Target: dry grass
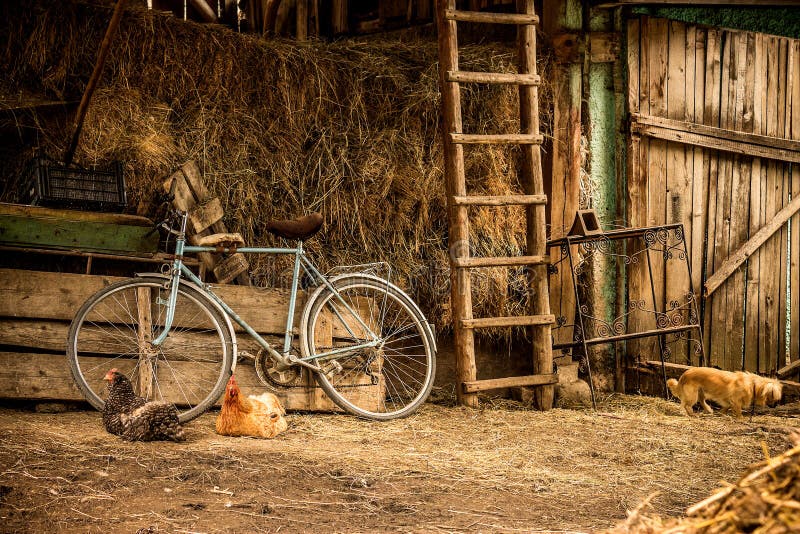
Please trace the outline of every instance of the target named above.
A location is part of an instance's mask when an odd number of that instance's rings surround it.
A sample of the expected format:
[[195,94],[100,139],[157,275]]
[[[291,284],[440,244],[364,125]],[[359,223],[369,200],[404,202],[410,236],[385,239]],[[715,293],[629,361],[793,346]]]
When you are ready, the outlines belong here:
[[645,533],[650,534],[736,534],[740,532],[753,532],[759,534],[788,534],[800,531],[800,434],[793,432],[791,439],[795,446],[775,457],[771,456],[765,444],[764,451],[766,459],[750,467],[745,474],[734,484],[726,482],[711,495],[688,509],[686,518],[665,518],[644,512],[650,507],[650,501],[658,495],[653,494],[642,502],[629,516],[625,522],[611,530],[609,534]]
[[[220,196],[226,209],[226,223],[254,244],[269,242],[264,221],[318,209],[326,216],[325,231],[308,245],[324,267],[382,260],[392,263],[396,277],[441,325],[449,324],[446,212],[439,123],[440,110],[436,42],[340,41],[332,43],[261,40],[222,29],[185,22],[140,11],[127,11],[109,56],[105,72],[87,116],[77,158],[84,166],[122,160],[132,206],[151,197],[163,178],[186,160],[197,159],[212,190]],[[8,23],[0,32],[0,64],[6,73],[9,95],[24,89],[53,99],[78,100],[89,75],[110,11],[84,4],[32,2],[36,7],[3,3],[0,14]],[[476,133],[518,131],[518,98],[512,87],[475,85],[463,89],[464,131]],[[472,252],[476,255],[515,255],[525,249],[524,220],[520,207],[474,210]],[[518,151],[512,147],[467,148],[466,173],[472,193],[507,194],[520,189],[515,170]],[[490,269],[474,274],[476,314],[486,316],[520,313],[526,302],[522,269]],[[462,70],[513,71],[514,51],[501,45],[465,46],[461,51]],[[54,126],[41,117],[40,142],[52,156],[62,154],[72,129]],[[284,262],[255,261],[254,276],[263,285],[278,285],[288,276]],[[547,84],[542,89],[541,117],[546,134],[551,96]],[[542,80],[548,80],[549,59],[541,57]],[[17,188],[5,186],[7,201]]]
[[187,443],[125,443],[103,432],[97,413],[83,412],[51,415],[0,410],[0,483],[4,487],[0,514],[11,528],[24,524],[33,530],[100,531],[104,528],[132,531],[154,525],[158,532],[293,531],[376,532],[576,531],[585,532],[612,527],[655,491],[651,512],[663,518],[677,518],[724,480],[736,480],[748,466],[763,459],[762,441],[773,456],[787,449],[786,420],[763,415],[741,422],[722,416],[691,418],[680,415],[678,404],[657,399],[625,396],[601,397],[599,411],[557,409],[542,414],[506,400],[484,401],[485,409],[475,410],[427,404],[409,419],[374,424],[347,416],[290,413],[290,429],[276,440],[218,437],[213,431],[213,414],[205,415],[189,425]]

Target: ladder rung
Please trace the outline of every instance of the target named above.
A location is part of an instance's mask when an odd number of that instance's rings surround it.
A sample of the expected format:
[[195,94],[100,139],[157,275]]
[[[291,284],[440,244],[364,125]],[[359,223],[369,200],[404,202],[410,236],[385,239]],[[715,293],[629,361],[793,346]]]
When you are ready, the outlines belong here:
[[532,375],[471,381],[467,382],[462,382],[462,388],[465,393],[471,393],[475,392],[508,387],[525,386],[548,385],[558,383],[558,374],[540,374],[538,375]]
[[495,134],[493,135],[450,133],[451,142],[459,144],[523,144],[527,145],[532,144],[541,144],[543,141],[543,136],[536,134]]
[[520,205],[524,205],[547,204],[547,195],[506,195],[504,196],[453,196],[453,203],[456,205],[495,206]]
[[454,267],[461,268],[483,267],[506,266],[514,266],[537,265],[548,264],[550,259],[548,255],[538,255],[534,256],[497,257],[482,257],[460,258],[453,258]]
[[447,82],[463,82],[486,83],[508,84],[529,85],[539,85],[541,81],[540,76],[533,74],[507,73],[477,72],[467,71],[447,71]]
[[509,24],[524,25],[535,25],[539,24],[539,17],[534,14],[496,13],[486,12],[466,11],[447,9],[445,12],[445,19],[450,20],[481,23]]
[[554,315],[534,315],[532,316],[514,316],[468,319],[463,319],[461,322],[463,328],[486,328],[497,327],[520,326],[542,326],[556,323]]

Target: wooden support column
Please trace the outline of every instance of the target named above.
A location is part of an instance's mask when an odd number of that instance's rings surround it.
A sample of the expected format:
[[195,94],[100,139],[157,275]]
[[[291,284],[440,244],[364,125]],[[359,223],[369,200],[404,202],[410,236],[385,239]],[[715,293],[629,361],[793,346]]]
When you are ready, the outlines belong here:
[[[549,217],[551,238],[561,237],[569,231],[579,207],[581,159],[580,147],[581,139],[581,107],[582,71],[579,54],[575,53],[578,47],[578,33],[581,29],[581,4],[574,0],[543,0],[542,25],[543,31],[554,47],[557,60],[552,77],[554,81],[553,92],[552,146],[544,173],[545,181],[549,185],[550,195]],[[550,307],[557,316],[564,316],[570,325],[574,322],[576,302],[571,274],[567,268],[563,268],[550,277]],[[571,342],[573,334],[568,327],[554,330],[554,343]]]
[[300,41],[308,39],[308,0],[297,0],[296,5],[296,39]]
[[347,0],[332,0],[331,5],[331,15],[332,33],[335,35],[348,32],[349,28],[348,19],[348,4]]

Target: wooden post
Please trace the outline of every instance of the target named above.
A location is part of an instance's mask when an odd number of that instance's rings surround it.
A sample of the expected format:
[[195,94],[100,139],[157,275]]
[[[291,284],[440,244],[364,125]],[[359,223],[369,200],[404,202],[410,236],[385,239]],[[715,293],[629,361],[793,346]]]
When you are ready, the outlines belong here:
[[[574,32],[581,31],[581,6],[573,0],[543,0],[542,29],[555,48],[558,59],[553,68],[553,92],[554,96],[552,126],[553,137],[545,180],[549,185],[549,219],[551,231],[551,238],[563,236],[569,231],[579,207],[581,158],[581,113],[582,71],[578,55],[574,60],[564,59],[572,56],[571,50],[576,47]],[[550,306],[556,315],[564,316],[568,324],[573,324],[575,317],[575,304],[576,300],[570,269],[560,269],[557,273],[550,276]],[[572,334],[570,327],[553,330],[554,342],[559,343],[572,341]]]
[[71,163],[77,146],[85,117],[93,93],[101,76],[107,54],[123,13],[126,0],[118,0],[116,5],[99,50],[93,71],[88,82],[77,111],[74,123],[74,133],[70,144],[65,154],[64,161],[67,166]]
[[308,0],[297,0],[296,5],[296,39],[299,41],[308,40]]
[[[541,162],[541,154],[539,145],[521,145],[523,160],[520,179],[527,195],[544,195]],[[547,266],[542,264],[529,266],[528,277],[530,314],[535,315],[550,315]],[[545,254],[547,243],[545,205],[536,204],[526,207],[527,231],[526,244],[528,256]],[[533,354],[533,374],[552,374],[552,345],[550,324],[534,326],[530,328]],[[538,88],[534,85],[521,85],[519,89],[520,101],[520,123],[521,133],[539,135]],[[536,76],[536,34],[534,25],[523,25],[518,27],[518,53],[519,73]],[[534,396],[536,407],[543,410],[552,409],[555,388],[551,385],[544,385],[535,389]],[[517,13],[534,14],[534,0],[517,0]]]
[[348,19],[348,4],[347,0],[332,0],[331,5],[331,15],[332,33],[335,35],[345,33],[349,30]]
[[151,291],[148,287],[137,288],[137,303],[138,319],[137,336],[139,351],[139,357],[138,372],[135,385],[137,394],[146,399],[152,399],[153,377],[154,379],[153,370],[154,350],[150,343],[152,339]]
[[[453,196],[467,196],[463,161],[463,145],[453,144],[450,133],[462,133],[462,123],[459,86],[457,82],[449,82],[446,78],[447,71],[458,71],[458,57],[456,20],[445,20],[445,9],[456,9],[455,0],[436,0],[436,12],[440,66],[440,84],[443,101],[449,103],[443,106],[444,114],[442,128],[449,225],[449,253],[452,258],[469,258],[469,227],[467,207],[462,205],[454,205]],[[474,335],[471,329],[460,327],[459,321],[472,319],[470,270],[453,268],[451,263],[450,277],[452,318],[454,323],[454,340],[456,357],[457,393],[459,404],[477,408],[478,402],[477,393],[466,393],[459,385],[465,382],[471,382],[477,379],[474,354]]]

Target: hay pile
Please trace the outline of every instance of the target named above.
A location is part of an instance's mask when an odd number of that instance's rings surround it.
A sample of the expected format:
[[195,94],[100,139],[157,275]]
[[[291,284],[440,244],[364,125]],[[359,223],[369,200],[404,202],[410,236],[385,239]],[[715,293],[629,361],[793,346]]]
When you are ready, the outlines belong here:
[[794,433],[792,439],[796,446],[776,457],[770,458],[764,446],[767,459],[751,467],[745,475],[735,484],[727,484],[707,498],[687,510],[687,518],[680,520],[664,520],[657,516],[649,516],[641,511],[649,505],[650,497],[632,512],[626,522],[609,532],[615,534],[640,533],[665,534],[691,533],[706,534],[733,534],[744,532],[779,534],[800,532],[800,433]]
[[[342,41],[333,43],[263,40],[217,27],[189,23],[141,10],[127,10],[85,123],[75,160],[84,165],[123,161],[130,206],[150,199],[163,178],[188,159],[197,159],[211,189],[223,200],[228,228],[242,233],[253,244],[273,243],[265,230],[264,220],[320,210],[326,218],[325,231],[307,245],[323,268],[380,260],[391,263],[396,277],[439,324],[448,324],[449,286],[447,228],[439,122],[440,118],[436,42]],[[5,73],[5,97],[26,90],[56,100],[79,100],[111,13],[107,7],[79,3],[3,2],[0,13],[6,23],[0,30],[0,65]],[[512,87],[475,85],[463,89],[464,131],[475,133],[518,132],[518,97]],[[473,255],[515,255],[524,251],[524,216],[519,207],[472,211]],[[521,190],[515,173],[517,152],[513,147],[466,148],[466,169],[471,193],[507,194]],[[526,300],[521,268],[476,271],[474,298],[477,317],[521,313]],[[462,70],[513,71],[514,50],[501,45],[465,46],[460,53]],[[48,124],[42,117],[39,141],[51,156],[63,154],[72,128]],[[291,275],[282,261],[252,259],[257,283],[278,286]],[[541,110],[545,132],[549,93],[544,87]],[[10,201],[15,187],[6,186],[3,200]]]

